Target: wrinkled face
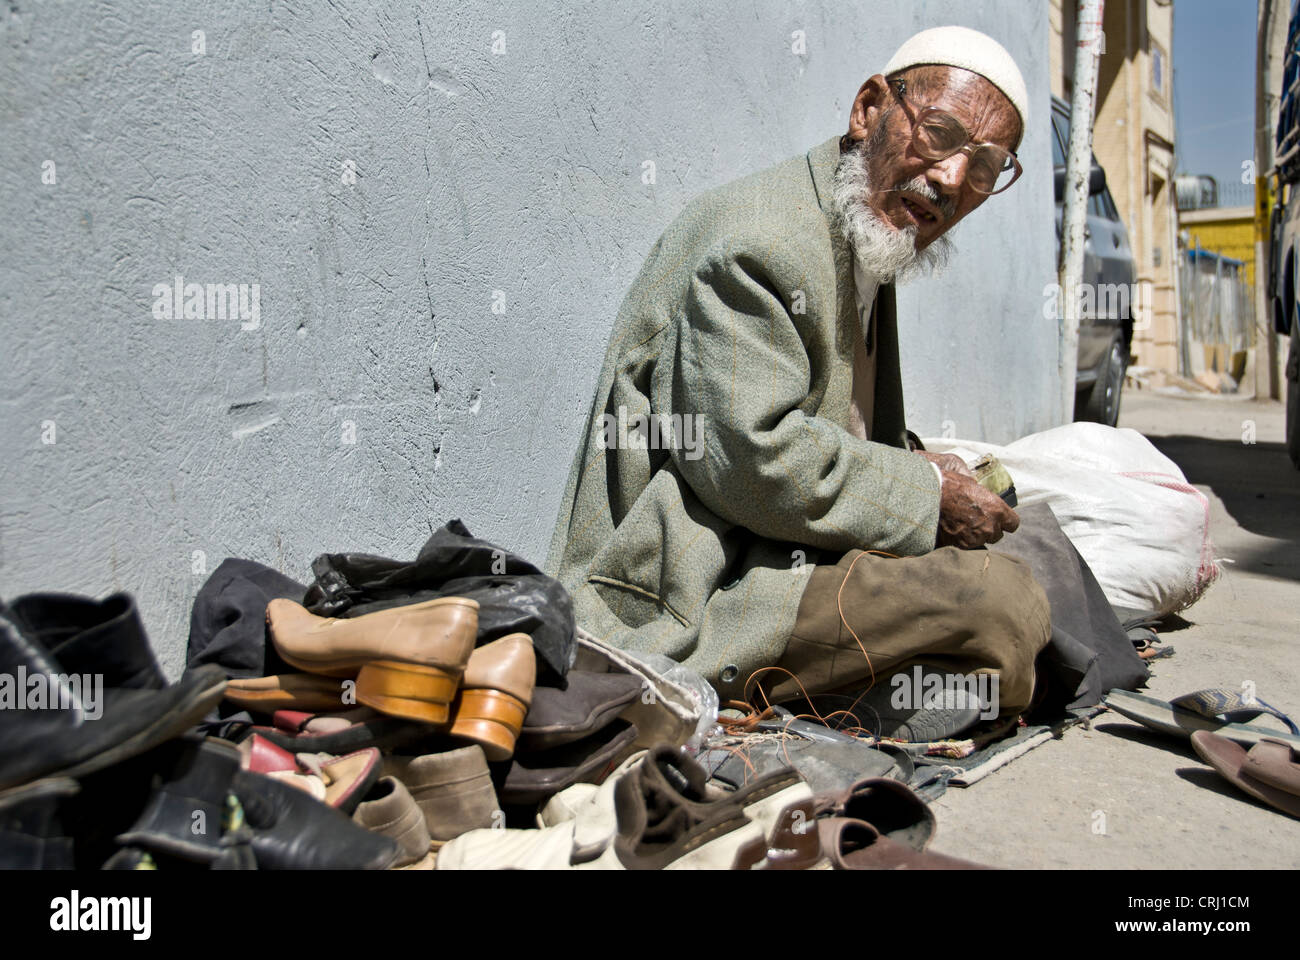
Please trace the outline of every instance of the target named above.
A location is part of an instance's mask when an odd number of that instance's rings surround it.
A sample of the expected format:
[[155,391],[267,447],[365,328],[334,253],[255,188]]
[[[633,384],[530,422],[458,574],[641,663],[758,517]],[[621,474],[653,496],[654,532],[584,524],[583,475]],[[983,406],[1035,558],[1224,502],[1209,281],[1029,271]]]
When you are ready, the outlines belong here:
[[958,67],[924,66],[901,71],[907,82],[906,109],[883,75],[872,76],[861,88],[852,107],[848,136],[854,142],[869,140],[872,145],[867,158],[870,188],[864,202],[879,219],[899,232],[915,226],[915,250],[922,251],[988,198],[965,182],[970,155],[960,151],[938,162],[919,156],[912,144],[913,118],[928,105],[949,113],[963,124],[974,143],[990,142],[1013,151],[1022,134],[1019,116],[1009,99],[984,77]]

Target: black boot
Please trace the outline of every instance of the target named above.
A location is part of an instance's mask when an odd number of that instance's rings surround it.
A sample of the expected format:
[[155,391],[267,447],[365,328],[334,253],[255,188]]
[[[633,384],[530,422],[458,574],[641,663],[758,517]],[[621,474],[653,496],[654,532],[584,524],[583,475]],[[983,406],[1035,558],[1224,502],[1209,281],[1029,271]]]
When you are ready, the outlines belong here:
[[231,792],[233,776],[240,766],[239,750],[233,745],[218,739],[178,741],[175,761],[170,771],[154,790],[145,808],[133,826],[116,838],[120,844],[145,850],[157,855],[174,856],[209,867],[222,855],[227,793]]
[[0,869],[70,869],[74,867],[72,838],[65,835],[61,817],[63,802],[78,792],[78,783],[69,779],[47,779],[11,792],[0,799]]
[[105,687],[161,690],[167,683],[153,653],[132,597],[121,592],[101,601],[73,594],[35,593],[20,597],[10,603],[11,616],[27,636],[41,645],[69,673],[103,673]]
[[302,790],[267,776],[241,770],[234,776],[234,792],[242,807],[246,823],[252,832],[252,848],[259,870],[334,869],[386,869],[399,859],[400,852],[395,840],[360,827],[345,815],[321,802]]
[[[74,673],[50,654],[39,641],[25,634],[25,627],[10,616],[7,606],[0,604],[0,796],[11,788],[51,775],[79,777],[136,755],[191,728],[222,696],[226,681],[221,667],[213,666],[193,671],[180,683],[159,690],[111,687],[104,672],[93,670]],[[94,666],[78,655],[72,659],[81,666]]]
[[81,791],[67,802],[68,813],[65,822],[73,826],[76,844],[75,852],[77,869],[98,869],[121,848],[117,838],[136,824],[149,803],[156,786],[174,766],[189,732],[112,766],[78,778]]

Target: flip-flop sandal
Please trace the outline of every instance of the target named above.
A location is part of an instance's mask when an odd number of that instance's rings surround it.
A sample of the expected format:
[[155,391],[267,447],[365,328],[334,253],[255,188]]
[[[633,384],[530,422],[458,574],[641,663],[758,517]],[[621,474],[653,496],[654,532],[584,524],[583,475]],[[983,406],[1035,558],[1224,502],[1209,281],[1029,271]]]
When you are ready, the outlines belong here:
[[[1110,709],[1150,729],[1184,738],[1199,730],[1212,731],[1239,743],[1254,744],[1266,738],[1273,738],[1300,746],[1300,730],[1293,721],[1278,709],[1257,698],[1248,703],[1239,692],[1218,688],[1192,692],[1168,702],[1122,689],[1113,689],[1102,700]],[[1264,714],[1277,718],[1290,730],[1289,734],[1270,728],[1238,722],[1253,719]]]
[[1237,743],[1208,731],[1195,731],[1190,739],[1196,752],[1222,776],[1238,788],[1277,809],[1300,819],[1300,763],[1296,762],[1296,752],[1292,746],[1278,739],[1265,739],[1254,745],[1248,752]]
[[1172,657],[1176,654],[1175,648],[1167,646],[1155,646],[1156,640],[1141,647],[1134,647],[1140,659],[1147,661]]

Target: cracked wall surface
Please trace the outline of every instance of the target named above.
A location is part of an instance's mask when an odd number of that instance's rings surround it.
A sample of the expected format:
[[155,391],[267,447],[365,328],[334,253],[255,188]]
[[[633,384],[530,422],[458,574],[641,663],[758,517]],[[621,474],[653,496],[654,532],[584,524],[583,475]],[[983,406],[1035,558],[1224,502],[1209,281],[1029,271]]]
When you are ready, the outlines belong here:
[[10,0],[0,12],[0,307],[5,346],[0,584],[5,597],[34,589],[134,593],[168,672],[180,672],[193,594],[225,556],[250,557],[308,581],[310,560],[323,551],[361,551],[410,558],[435,526],[450,518],[541,563],[617,306],[654,240],[694,194],[791,156],[843,131],[856,88],[915,30],[952,21],[988,31],[1017,56],[1038,112],[1020,152],[1026,175],[955,230],[957,254],[945,275],[899,291],[900,325],[912,429],[1001,442],[1058,423],[1055,325],[1042,317],[1043,287],[1052,280],[1054,243],[1047,140],[1047,17],[1032,4],[770,2],[623,4],[392,3],[65,3]]

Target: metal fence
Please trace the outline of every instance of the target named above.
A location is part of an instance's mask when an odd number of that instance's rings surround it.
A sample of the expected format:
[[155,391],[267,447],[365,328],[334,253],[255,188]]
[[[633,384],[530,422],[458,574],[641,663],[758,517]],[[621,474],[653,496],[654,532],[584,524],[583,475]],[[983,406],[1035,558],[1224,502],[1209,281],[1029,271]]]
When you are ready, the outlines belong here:
[[1244,262],[1197,248],[1184,251],[1179,266],[1179,275],[1181,334],[1181,373],[1186,376],[1194,376],[1199,365],[1192,362],[1193,343],[1205,346],[1225,345],[1231,355],[1255,346],[1255,330],[1252,305],[1252,291],[1247,283]]
[[1255,187],[1254,183],[1232,182],[1219,183],[1213,176],[1179,175],[1175,180],[1175,194],[1178,210],[1184,211],[1255,206]]

